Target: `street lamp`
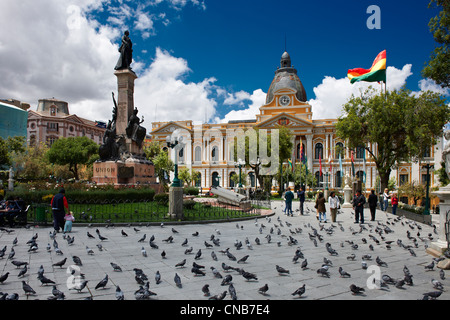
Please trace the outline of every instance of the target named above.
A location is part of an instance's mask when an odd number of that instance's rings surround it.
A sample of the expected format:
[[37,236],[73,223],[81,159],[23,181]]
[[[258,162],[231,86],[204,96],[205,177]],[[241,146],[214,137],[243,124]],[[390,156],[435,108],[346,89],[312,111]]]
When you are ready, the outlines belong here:
[[430,215],[430,199],[429,195],[430,179],[430,169],[434,168],[434,166],[428,163],[423,167],[427,170],[426,179],[426,191],[425,208],[423,214],[424,215]]
[[182,136],[178,138],[179,137],[175,137],[173,140],[171,136],[167,136],[166,140],[167,146],[175,151],[175,157],[174,174],[174,178],[171,187],[181,187],[181,182],[178,178],[178,157],[176,149],[177,144],[182,144],[183,138]]
[[235,167],[238,168],[239,168],[239,183],[238,187],[241,188],[243,187],[242,182],[242,168],[245,164],[245,162],[241,160],[243,159],[237,159],[239,160],[235,163]]

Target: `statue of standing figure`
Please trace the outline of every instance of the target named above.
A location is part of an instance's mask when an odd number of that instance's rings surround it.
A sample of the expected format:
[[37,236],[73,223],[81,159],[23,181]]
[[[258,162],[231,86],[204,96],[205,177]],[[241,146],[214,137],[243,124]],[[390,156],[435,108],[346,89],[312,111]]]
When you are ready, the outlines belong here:
[[130,69],[131,71],[132,55],[132,43],[129,37],[129,32],[128,30],[124,32],[124,34],[122,38],[121,46],[119,48],[120,56],[118,61],[115,67],[115,70]]

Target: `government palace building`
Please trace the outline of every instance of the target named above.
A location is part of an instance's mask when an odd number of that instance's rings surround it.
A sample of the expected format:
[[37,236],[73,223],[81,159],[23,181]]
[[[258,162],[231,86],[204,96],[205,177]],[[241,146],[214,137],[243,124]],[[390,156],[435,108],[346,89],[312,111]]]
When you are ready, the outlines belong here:
[[[152,123],[151,139],[166,145],[166,137],[171,136],[175,130],[181,130],[184,134],[183,145],[176,149],[167,151],[174,162],[176,151],[179,168],[186,167],[199,172],[202,176],[196,184],[204,190],[219,185],[225,188],[232,188],[236,187],[231,177],[239,172],[232,153],[234,136],[228,133],[240,129],[246,130],[252,128],[265,129],[269,130],[282,126],[289,128],[292,134],[293,148],[291,159],[294,166],[301,163],[301,149],[304,153],[308,170],[315,175],[318,182],[315,188],[323,188],[326,182],[330,189],[342,190],[346,176],[350,176],[352,171],[351,154],[344,141],[337,137],[335,127],[337,119],[314,120],[312,107],[308,102],[306,92],[288,53],[284,52],[268,91],[265,104],[259,108],[259,113],[251,120],[237,120],[216,124],[195,124],[190,120]],[[439,170],[442,156],[443,138],[431,149],[419,163],[401,163],[391,172],[391,179],[395,178],[397,187],[409,182],[426,183],[427,170],[423,167],[427,164],[434,165],[434,170]],[[363,147],[354,151],[354,166],[357,177],[364,177],[366,190],[374,189],[380,192],[377,182],[377,169],[368,152]],[[253,170],[248,167],[242,169],[248,176],[247,187],[258,187]],[[431,171],[430,182],[431,186],[439,184],[437,174]],[[368,145],[369,148],[376,151],[376,145]],[[337,149],[341,151],[341,163]],[[320,164],[322,164],[322,177],[320,173]],[[272,183],[276,187],[277,181]]]

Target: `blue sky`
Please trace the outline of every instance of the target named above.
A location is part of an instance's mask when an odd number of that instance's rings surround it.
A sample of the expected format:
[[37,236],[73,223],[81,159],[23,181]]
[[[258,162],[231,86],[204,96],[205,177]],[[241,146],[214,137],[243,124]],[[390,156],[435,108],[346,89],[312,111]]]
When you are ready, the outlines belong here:
[[[404,84],[414,92],[429,88],[439,90],[431,81],[422,79],[421,71],[435,45],[427,23],[439,11],[428,8],[428,0],[295,1],[291,0],[149,0],[143,1],[111,0],[4,0],[0,6],[0,28],[12,31],[0,37],[0,71],[4,76],[0,83],[0,97],[24,100],[35,106],[40,98],[55,97],[69,102],[71,112],[95,120],[108,120],[112,106],[110,92],[116,90],[113,68],[118,57],[117,48],[123,31],[128,28],[134,45],[134,69],[140,77],[136,81],[135,101],[148,122],[187,119],[212,122],[226,121],[233,118],[251,118],[263,101],[286,45],[318,118],[337,117],[340,113],[340,107],[359,86],[350,87],[345,79],[348,69],[358,67],[369,68],[378,53],[387,49],[388,83],[393,90]],[[371,4],[380,7],[381,29],[372,31],[366,26],[370,15],[366,11]],[[71,24],[74,17],[80,19],[74,28]],[[16,44],[18,51],[10,50]],[[49,63],[44,69],[42,61]]]

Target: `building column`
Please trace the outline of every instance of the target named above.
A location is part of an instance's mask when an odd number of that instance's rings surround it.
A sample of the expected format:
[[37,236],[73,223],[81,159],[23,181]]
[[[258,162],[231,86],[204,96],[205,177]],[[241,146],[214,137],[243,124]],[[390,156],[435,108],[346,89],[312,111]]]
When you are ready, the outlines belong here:
[[306,135],[306,140],[307,158],[307,164],[309,172],[310,172],[313,174],[314,174],[313,169],[313,158],[314,158],[312,142],[313,137],[312,134],[310,135]]

